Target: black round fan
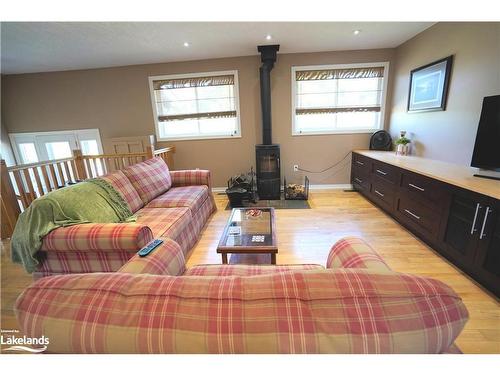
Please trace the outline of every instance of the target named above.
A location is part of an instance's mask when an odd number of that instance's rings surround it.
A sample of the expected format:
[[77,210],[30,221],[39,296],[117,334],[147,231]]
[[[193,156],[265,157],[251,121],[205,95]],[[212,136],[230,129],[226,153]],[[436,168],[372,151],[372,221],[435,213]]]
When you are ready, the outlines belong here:
[[392,139],[390,135],[387,131],[383,130],[381,130],[376,132],[371,136],[370,143],[370,150],[379,150],[388,151],[392,149]]

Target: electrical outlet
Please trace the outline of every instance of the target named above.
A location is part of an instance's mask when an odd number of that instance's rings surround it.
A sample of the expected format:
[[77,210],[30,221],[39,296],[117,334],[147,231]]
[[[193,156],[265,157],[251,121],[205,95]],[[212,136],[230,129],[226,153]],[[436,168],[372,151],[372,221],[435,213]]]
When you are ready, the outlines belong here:
[[294,165],[293,168],[294,172],[298,172],[299,170],[299,166],[298,165]]

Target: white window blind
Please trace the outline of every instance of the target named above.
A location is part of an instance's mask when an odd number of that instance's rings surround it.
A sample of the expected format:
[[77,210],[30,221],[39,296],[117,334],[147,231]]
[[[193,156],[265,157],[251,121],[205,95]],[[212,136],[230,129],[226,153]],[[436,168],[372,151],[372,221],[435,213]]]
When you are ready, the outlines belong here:
[[184,139],[233,137],[240,135],[238,103],[237,71],[225,72],[154,77],[150,77],[150,84],[158,138],[167,140]]
[[293,93],[293,135],[305,134],[349,133],[354,132],[370,132],[380,129],[382,125],[386,87],[385,79],[387,68],[387,63],[379,63],[371,65],[336,65],[317,67],[292,67]]

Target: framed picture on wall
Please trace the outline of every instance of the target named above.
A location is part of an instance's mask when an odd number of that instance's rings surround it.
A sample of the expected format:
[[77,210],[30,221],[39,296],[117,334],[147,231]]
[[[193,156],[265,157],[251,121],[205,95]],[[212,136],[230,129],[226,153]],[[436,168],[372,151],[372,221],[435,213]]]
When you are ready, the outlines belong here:
[[409,112],[424,111],[445,110],[453,57],[452,55],[447,57],[415,69],[410,72],[410,80],[408,100],[408,106],[407,108]]

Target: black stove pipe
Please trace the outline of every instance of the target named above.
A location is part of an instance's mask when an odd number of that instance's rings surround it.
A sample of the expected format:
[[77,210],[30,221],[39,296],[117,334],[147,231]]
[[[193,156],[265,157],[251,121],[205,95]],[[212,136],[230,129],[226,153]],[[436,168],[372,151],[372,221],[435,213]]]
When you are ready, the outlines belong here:
[[271,111],[271,82],[270,73],[274,66],[276,60],[277,52],[279,49],[279,45],[264,45],[262,46],[258,46],[258,50],[261,54],[261,59],[262,65],[260,68],[260,84],[261,104],[262,116],[263,138],[263,145],[272,145],[272,134]]

